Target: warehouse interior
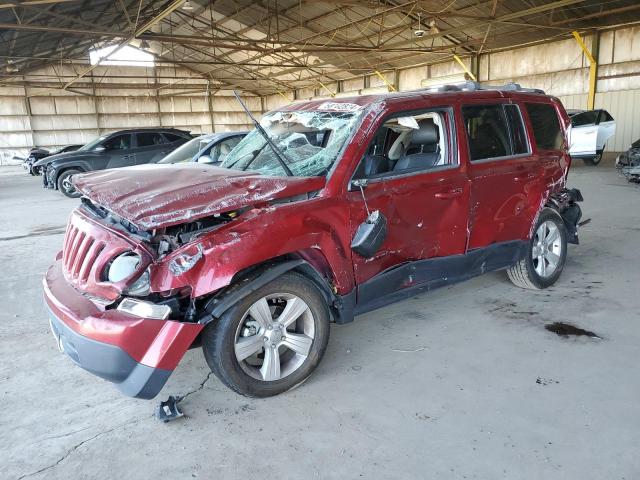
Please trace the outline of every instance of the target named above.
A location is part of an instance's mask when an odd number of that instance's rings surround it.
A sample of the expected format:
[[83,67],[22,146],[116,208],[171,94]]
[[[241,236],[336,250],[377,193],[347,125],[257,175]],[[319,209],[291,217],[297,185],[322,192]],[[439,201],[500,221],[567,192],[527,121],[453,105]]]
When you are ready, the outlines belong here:
[[[623,152],[640,126],[631,106],[638,101],[640,86],[640,26],[640,8],[634,1],[565,1],[529,3],[516,1],[454,2],[451,6],[425,2],[340,1],[318,2],[190,2],[186,10],[182,2],[134,1],[65,1],[41,1],[3,4],[0,9],[0,28],[2,41],[0,97],[3,106],[0,116],[0,161],[6,163],[32,146],[48,148],[86,142],[97,136],[120,129],[153,126],[184,128],[196,133],[247,129],[250,123],[230,93],[234,88],[242,91],[253,113],[260,114],[296,100],[415,89],[459,81],[468,71],[481,82],[497,84],[515,82],[559,97],[567,108],[588,108],[590,61],[571,33],[577,31],[596,60],[595,107],[608,109],[616,118],[625,119],[608,149]],[[108,47],[118,48],[127,45],[151,54],[154,67],[90,64],[89,52]],[[424,36],[416,37],[415,30],[425,30]]]
[[[639,477],[640,461],[637,454],[640,382],[632,366],[640,343],[637,259],[632,246],[640,237],[636,206],[640,175],[640,4],[635,0],[319,0],[0,0],[0,248],[0,288],[0,378],[6,414],[0,418],[0,478],[213,478],[236,479],[270,476],[285,478],[594,479]],[[199,348],[188,351],[158,397],[151,401],[128,398],[59,354],[60,338],[51,335],[48,310],[43,301],[43,276],[62,247],[68,218],[81,201],[42,187],[42,176],[26,174],[22,164],[36,148],[52,152],[124,130],[177,129],[193,135],[251,131],[255,127],[236,94],[255,118],[309,100],[357,102],[362,96],[427,92],[472,81],[486,88],[514,84],[557,98],[568,112],[603,110],[615,119],[615,130],[595,163],[573,157],[566,182],[584,195],[579,245],[570,245],[563,277],[547,290],[517,290],[500,270],[362,314],[352,323],[331,326],[331,339],[321,366],[307,382],[273,398],[249,398],[236,394],[211,373]],[[158,402],[171,395],[179,400],[184,417],[161,423]],[[579,330],[552,332],[550,323],[574,325]],[[274,237],[284,227],[272,225]]]

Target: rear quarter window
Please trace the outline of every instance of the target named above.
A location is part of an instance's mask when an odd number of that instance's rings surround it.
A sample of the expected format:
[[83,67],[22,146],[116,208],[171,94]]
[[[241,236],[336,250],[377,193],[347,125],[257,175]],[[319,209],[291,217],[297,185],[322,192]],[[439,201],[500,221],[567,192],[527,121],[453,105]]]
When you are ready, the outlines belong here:
[[169,133],[164,133],[164,136],[167,138],[168,142],[172,143],[178,141],[185,140],[185,138],[175,134]]
[[556,109],[553,105],[540,103],[524,103],[529,117],[533,132],[534,141],[538,149],[548,150],[551,149],[561,149],[563,137]]
[[599,122],[606,122],[613,121],[614,119],[606,110],[602,110],[601,113],[599,120]]

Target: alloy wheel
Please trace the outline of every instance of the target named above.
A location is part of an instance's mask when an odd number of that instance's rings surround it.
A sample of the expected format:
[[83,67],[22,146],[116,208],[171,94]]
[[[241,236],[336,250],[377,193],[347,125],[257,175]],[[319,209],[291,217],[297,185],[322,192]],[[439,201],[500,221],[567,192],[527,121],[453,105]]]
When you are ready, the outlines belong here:
[[551,220],[547,220],[541,224],[536,231],[533,242],[532,254],[533,264],[536,272],[540,277],[545,278],[551,277],[557,269],[561,259],[563,245],[560,231],[557,225]]
[[295,295],[284,293],[276,293],[260,298],[244,314],[237,328],[234,348],[237,361],[245,373],[256,379],[264,381],[277,381],[293,373],[301,367],[309,355],[315,336],[315,320],[310,308],[305,301]]
[[75,193],[75,189],[70,180],[69,176],[68,176],[62,180],[61,184],[63,189],[66,194],[71,194]]

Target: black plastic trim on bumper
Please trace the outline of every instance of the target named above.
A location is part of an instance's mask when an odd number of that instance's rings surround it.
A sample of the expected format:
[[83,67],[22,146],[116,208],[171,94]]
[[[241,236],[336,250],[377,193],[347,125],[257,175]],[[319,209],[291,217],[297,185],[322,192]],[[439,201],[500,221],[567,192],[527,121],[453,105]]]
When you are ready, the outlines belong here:
[[173,371],[150,367],[137,362],[126,352],[117,346],[97,341],[81,335],[70,328],[50,311],[50,326],[59,347],[72,361],[82,368],[94,374],[115,384],[118,389],[125,395],[142,399],[150,399],[155,397],[160,391]]

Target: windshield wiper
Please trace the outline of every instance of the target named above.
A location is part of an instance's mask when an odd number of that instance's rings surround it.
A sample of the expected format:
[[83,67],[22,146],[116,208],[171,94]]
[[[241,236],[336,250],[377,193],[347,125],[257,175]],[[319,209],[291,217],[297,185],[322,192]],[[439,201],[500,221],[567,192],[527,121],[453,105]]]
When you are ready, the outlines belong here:
[[245,167],[241,169],[241,170],[245,171],[252,162],[256,159],[258,155],[262,150],[263,146],[262,148],[254,150],[240,157],[230,164],[225,167],[231,169],[235,166],[235,165],[239,163],[246,158],[246,157],[251,156],[250,160],[249,161]]
[[281,166],[284,170],[288,176],[294,176],[284,159],[287,158],[281,150],[276,146],[263,128],[255,118],[242,100],[236,90],[233,90],[234,95],[254,124],[255,127],[264,138],[274,152]]

